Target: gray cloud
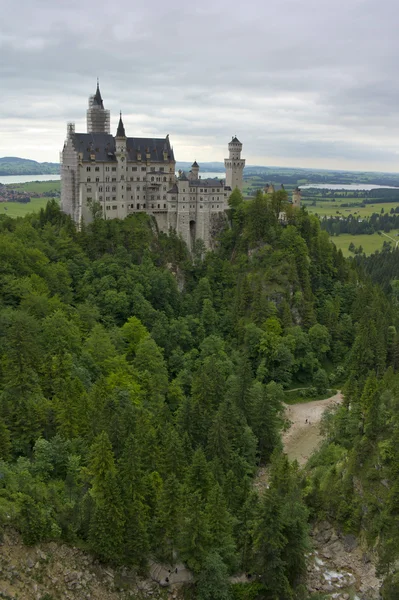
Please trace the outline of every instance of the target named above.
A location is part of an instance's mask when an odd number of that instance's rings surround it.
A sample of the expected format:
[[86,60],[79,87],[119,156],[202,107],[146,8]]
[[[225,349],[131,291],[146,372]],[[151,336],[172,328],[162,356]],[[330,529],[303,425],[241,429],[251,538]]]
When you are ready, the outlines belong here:
[[7,19],[0,27],[1,78],[0,113],[0,155],[18,155],[44,160],[56,160],[64,139],[67,121],[76,121],[76,128],[84,130],[88,95],[95,91],[95,78],[99,75],[105,106],[111,110],[112,124],[115,129],[119,110],[123,110],[126,128],[130,135],[170,135],[179,160],[222,160],[226,153],[226,143],[232,134],[237,134],[244,143],[244,153],[248,163],[386,170],[398,170],[397,133],[399,129],[397,62],[399,46],[396,30],[399,8],[393,0],[251,0],[244,5],[224,0],[203,0],[198,6],[176,1],[165,3],[155,0],[144,5],[125,0],[114,4],[88,0],[84,3],[75,1],[22,0],[7,7]]

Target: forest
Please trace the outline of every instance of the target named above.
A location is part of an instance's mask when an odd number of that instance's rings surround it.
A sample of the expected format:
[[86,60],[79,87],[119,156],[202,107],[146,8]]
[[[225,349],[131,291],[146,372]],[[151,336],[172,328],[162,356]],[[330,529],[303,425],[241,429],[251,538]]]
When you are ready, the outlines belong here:
[[[197,577],[192,596],[201,600],[306,599],[306,555],[310,548],[310,523],[324,517],[348,531],[365,535],[370,546],[377,549],[385,599],[397,598],[399,583],[394,569],[399,554],[398,437],[399,335],[396,297],[372,280],[365,264],[344,259],[314,216],[289,206],[284,190],[245,201],[237,190],[231,195],[228,222],[214,250],[206,252],[199,240],[191,253],[175,234],[162,235],[148,215],[136,214],[122,221],[97,218],[79,231],[53,200],[41,212],[18,219],[0,216],[0,531],[12,524],[28,546],[44,540],[64,541],[93,553],[104,563],[133,567],[145,574],[149,560],[184,561]],[[325,417],[326,442],[303,472],[282,453],[281,433],[286,424],[283,411],[284,389],[303,382],[322,390],[334,381],[344,385],[345,404]],[[259,465],[270,465],[269,486],[260,496],[252,485]],[[230,586],[229,575],[240,572],[257,575],[251,584]],[[280,210],[286,210],[287,222],[283,225],[277,220]]]

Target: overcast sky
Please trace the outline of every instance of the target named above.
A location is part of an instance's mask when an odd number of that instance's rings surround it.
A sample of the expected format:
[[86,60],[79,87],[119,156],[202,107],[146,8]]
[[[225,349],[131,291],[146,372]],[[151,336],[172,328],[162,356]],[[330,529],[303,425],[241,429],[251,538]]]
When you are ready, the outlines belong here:
[[399,37],[398,31],[399,5],[396,0],[202,0],[196,2],[164,1],[38,0],[0,1],[3,15],[0,26],[0,156],[16,156],[57,162],[65,138],[67,121],[75,121],[77,131],[86,131],[85,118],[88,96],[94,93],[98,75],[105,107],[111,109],[111,128],[115,132],[120,109],[123,113],[127,136],[163,136],[169,133],[177,160],[215,161],[226,157],[226,143],[236,134],[244,144],[243,155],[249,164],[399,171],[399,84],[398,71]]

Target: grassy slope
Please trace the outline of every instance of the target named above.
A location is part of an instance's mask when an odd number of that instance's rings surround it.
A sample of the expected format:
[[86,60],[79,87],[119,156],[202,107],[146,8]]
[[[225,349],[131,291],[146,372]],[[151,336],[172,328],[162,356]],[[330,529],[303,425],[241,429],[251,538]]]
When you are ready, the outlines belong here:
[[[0,203],[0,215],[4,214],[13,218],[22,217],[30,213],[36,212],[45,207],[50,197],[39,198],[31,197],[31,203],[25,204],[14,202]],[[60,180],[55,180],[53,181],[45,181],[41,182],[35,181],[17,184],[10,184],[9,187],[13,189],[23,190],[29,193],[33,193],[60,192]]]
[[24,183],[9,184],[8,187],[14,189],[19,190],[23,190],[27,192],[36,193],[43,193],[52,191],[56,192],[60,192],[61,186],[61,182],[58,180],[52,180],[50,181],[35,181]]
[[45,207],[49,199],[50,198],[32,198],[30,203],[25,204],[14,202],[0,203],[0,215],[4,214],[13,218],[18,217],[22,217],[29,213],[36,212]]

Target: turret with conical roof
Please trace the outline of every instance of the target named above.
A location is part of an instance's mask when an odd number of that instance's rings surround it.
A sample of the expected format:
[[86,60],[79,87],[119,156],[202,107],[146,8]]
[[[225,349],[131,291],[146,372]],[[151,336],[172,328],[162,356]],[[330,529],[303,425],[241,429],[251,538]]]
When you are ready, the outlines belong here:
[[196,160],[193,164],[192,164],[190,172],[188,176],[189,178],[189,180],[198,180],[199,178],[199,170],[200,168]]
[[116,138],[126,138],[125,130],[124,125],[122,119],[122,114],[120,111],[120,117],[116,134]]
[[97,79],[97,86],[95,94],[89,97],[89,106],[87,112],[87,133],[110,133],[110,111],[104,109],[103,102],[99,86],[99,82]]

